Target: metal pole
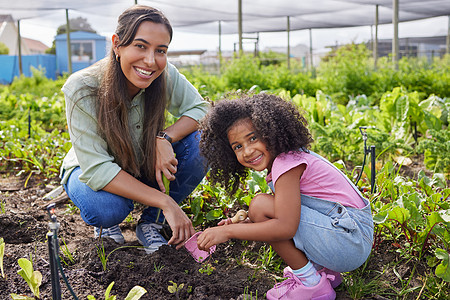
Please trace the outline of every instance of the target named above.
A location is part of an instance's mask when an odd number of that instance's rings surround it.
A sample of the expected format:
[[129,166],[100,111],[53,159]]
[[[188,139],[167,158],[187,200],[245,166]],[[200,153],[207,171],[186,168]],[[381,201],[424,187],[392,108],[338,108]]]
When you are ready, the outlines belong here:
[[289,70],[290,68],[290,16],[287,16],[287,64]]
[[239,43],[239,56],[241,56],[243,52],[242,34],[242,0],[238,0],[238,25]]
[[448,17],[448,30],[446,42],[446,53],[449,54],[450,54],[450,14]]
[[393,0],[393,19],[394,35],[392,41],[392,60],[394,64],[395,68],[398,68],[399,50],[398,30],[399,12],[399,0]]
[[59,278],[58,264],[57,257],[59,249],[57,238],[58,230],[60,226],[56,219],[55,210],[55,204],[54,203],[47,205],[47,211],[49,215],[50,219],[49,226],[50,230],[47,234],[48,245],[50,265],[51,274],[52,294],[52,300],[61,300],[61,288]]
[[375,69],[377,67],[378,51],[378,32],[379,14],[379,6],[377,3],[375,11],[375,30],[373,48],[374,65]]
[[221,43],[221,39],[222,33],[221,22],[220,20],[218,26],[219,42],[219,48],[218,46],[219,58],[223,57],[222,56],[222,52],[221,48],[222,50]]
[[375,151],[375,147],[376,146],[372,145],[370,150],[371,154],[371,193],[373,194],[376,190],[375,182],[376,172],[376,162]]
[[72,54],[71,49],[70,30],[69,17],[68,13],[68,9],[66,9],[66,28],[67,44],[68,62],[68,73],[71,74],[72,74],[72,59],[71,61]]
[[22,61],[22,55],[21,42],[20,25],[20,20],[17,21],[18,39],[18,56],[19,70],[19,74],[21,75],[23,74]]
[[310,66],[312,72],[313,69],[313,54],[312,37],[312,30],[310,27],[309,31],[310,45]]

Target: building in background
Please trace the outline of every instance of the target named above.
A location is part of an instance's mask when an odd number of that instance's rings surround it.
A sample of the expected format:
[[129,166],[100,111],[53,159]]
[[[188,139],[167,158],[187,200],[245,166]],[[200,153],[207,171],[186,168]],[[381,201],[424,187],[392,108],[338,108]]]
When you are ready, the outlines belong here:
[[[399,54],[400,58],[405,56],[410,57],[419,57],[426,56],[429,60],[433,57],[443,57],[446,52],[446,36],[435,36],[431,37],[415,37],[399,38]],[[379,57],[384,56],[389,56],[392,52],[392,39],[382,39],[378,41],[378,49]]]
[[[97,61],[105,57],[107,48],[105,37],[94,33],[82,31],[70,32],[72,71],[75,72],[91,65]],[[68,71],[67,34],[60,34],[55,37],[56,47],[57,71],[60,74]]]

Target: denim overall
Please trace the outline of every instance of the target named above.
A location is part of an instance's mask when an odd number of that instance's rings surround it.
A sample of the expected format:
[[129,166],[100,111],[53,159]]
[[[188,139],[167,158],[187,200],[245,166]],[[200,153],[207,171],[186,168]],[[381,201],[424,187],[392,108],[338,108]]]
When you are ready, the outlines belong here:
[[[308,259],[317,264],[338,272],[346,272],[354,270],[363,264],[367,259],[372,249],[374,225],[369,201],[365,198],[354,184],[335,166],[330,162],[316,153],[309,151],[308,153],[317,157],[324,161],[337,170],[340,174],[346,178],[350,185],[358,194],[367,206],[360,208],[347,207],[339,203],[301,194],[301,214],[299,226],[293,240],[297,248],[306,254]],[[275,194],[273,182],[269,182],[269,186]]]

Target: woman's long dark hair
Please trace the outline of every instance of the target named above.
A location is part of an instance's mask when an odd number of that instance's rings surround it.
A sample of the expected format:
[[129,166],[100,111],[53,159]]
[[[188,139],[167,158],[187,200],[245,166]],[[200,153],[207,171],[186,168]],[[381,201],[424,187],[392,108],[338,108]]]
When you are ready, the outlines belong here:
[[[117,163],[125,170],[136,177],[144,176],[153,181],[155,178],[156,134],[165,127],[165,110],[167,106],[166,85],[166,70],[145,89],[144,123],[142,143],[134,150],[129,125],[128,114],[131,101],[127,86],[127,80],[120,66],[120,62],[116,60],[114,51],[112,46],[105,71],[98,90],[98,96],[97,115],[100,134],[104,137]],[[172,28],[168,20],[159,10],[143,5],[136,5],[122,12],[118,19],[118,25],[115,32],[119,38],[118,47],[127,46],[131,44],[141,23],[147,21],[165,25],[172,39]]]

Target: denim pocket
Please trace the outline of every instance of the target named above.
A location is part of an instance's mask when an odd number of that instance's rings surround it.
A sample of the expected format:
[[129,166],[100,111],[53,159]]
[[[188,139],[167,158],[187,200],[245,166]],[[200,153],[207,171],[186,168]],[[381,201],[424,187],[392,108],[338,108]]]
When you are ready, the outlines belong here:
[[337,208],[340,212],[341,210],[341,214],[335,217],[332,217],[331,221],[333,226],[337,228],[342,228],[345,232],[350,232],[354,231],[358,229],[358,227],[356,223],[350,216],[345,207],[342,206]]

